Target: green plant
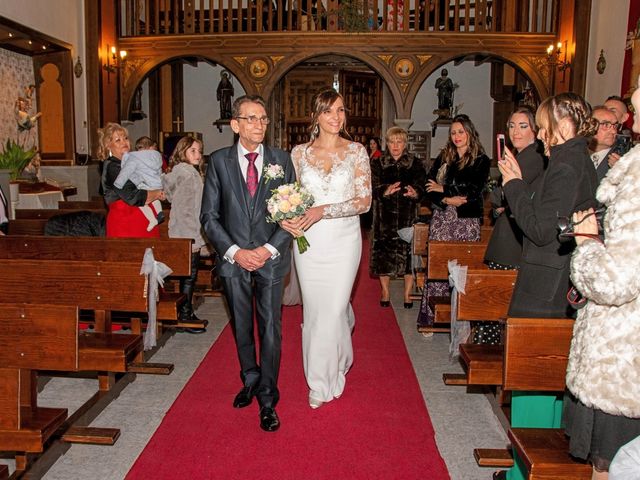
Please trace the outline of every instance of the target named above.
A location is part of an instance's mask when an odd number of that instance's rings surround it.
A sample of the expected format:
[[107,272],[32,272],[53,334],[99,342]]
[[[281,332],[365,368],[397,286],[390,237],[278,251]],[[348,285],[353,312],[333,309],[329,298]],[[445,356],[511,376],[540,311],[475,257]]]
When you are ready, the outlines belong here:
[[367,13],[364,11],[362,3],[358,0],[341,0],[338,7],[322,13],[321,16],[328,17],[332,15],[337,16],[338,22],[339,29],[349,32],[364,32],[370,30],[369,19]]
[[27,150],[20,144],[8,138],[6,142],[3,146],[3,150],[0,154],[0,169],[6,169],[10,170],[10,178],[12,181],[18,179],[22,172],[31,161],[38,151],[35,146]]

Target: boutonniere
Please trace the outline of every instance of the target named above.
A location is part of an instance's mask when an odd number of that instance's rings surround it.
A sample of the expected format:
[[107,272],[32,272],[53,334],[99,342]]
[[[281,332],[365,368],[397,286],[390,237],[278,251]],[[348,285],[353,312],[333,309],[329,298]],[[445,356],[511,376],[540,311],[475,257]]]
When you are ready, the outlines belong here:
[[280,178],[284,178],[284,171],[281,165],[275,164],[266,164],[263,170],[263,175],[265,183],[267,183],[272,180]]

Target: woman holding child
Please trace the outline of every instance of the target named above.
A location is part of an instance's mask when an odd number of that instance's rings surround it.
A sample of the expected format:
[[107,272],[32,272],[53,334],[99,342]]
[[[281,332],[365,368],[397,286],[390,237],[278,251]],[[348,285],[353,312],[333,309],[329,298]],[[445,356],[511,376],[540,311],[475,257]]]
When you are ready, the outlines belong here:
[[148,231],[149,221],[140,208],[151,203],[156,200],[164,200],[164,194],[162,190],[141,190],[130,179],[119,189],[114,184],[121,170],[122,160],[125,154],[129,152],[131,148],[127,130],[117,123],[108,123],[104,128],[98,130],[99,142],[97,157],[103,161],[102,180],[103,195],[108,208],[106,223],[106,237],[159,237],[159,231],[157,224]]

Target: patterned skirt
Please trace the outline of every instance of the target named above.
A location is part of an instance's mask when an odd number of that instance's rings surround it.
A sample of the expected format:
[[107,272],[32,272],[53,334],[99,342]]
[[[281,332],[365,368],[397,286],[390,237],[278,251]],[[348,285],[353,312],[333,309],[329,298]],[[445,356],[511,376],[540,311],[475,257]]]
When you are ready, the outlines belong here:
[[[429,240],[442,241],[480,241],[480,218],[458,218],[456,208],[448,204],[445,210],[439,209],[435,209],[430,223],[429,234]],[[420,310],[418,313],[417,323],[419,327],[433,325],[434,319],[434,313],[429,306],[429,298],[433,296],[450,296],[450,290],[449,283],[445,281],[434,282],[426,280],[423,289]]]

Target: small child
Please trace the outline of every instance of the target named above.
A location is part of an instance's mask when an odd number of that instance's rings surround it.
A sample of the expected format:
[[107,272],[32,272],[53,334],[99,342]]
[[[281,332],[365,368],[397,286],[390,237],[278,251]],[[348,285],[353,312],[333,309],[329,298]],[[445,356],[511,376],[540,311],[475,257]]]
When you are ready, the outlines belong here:
[[[151,149],[132,152],[124,153],[122,160],[120,173],[114,182],[114,186],[118,188],[123,188],[124,184],[129,180],[135,184],[138,189],[147,190],[162,190],[162,155],[157,150]],[[160,200],[156,200],[147,205],[139,207],[142,212],[149,222],[147,231],[151,231],[155,226],[164,221],[164,214]]]

